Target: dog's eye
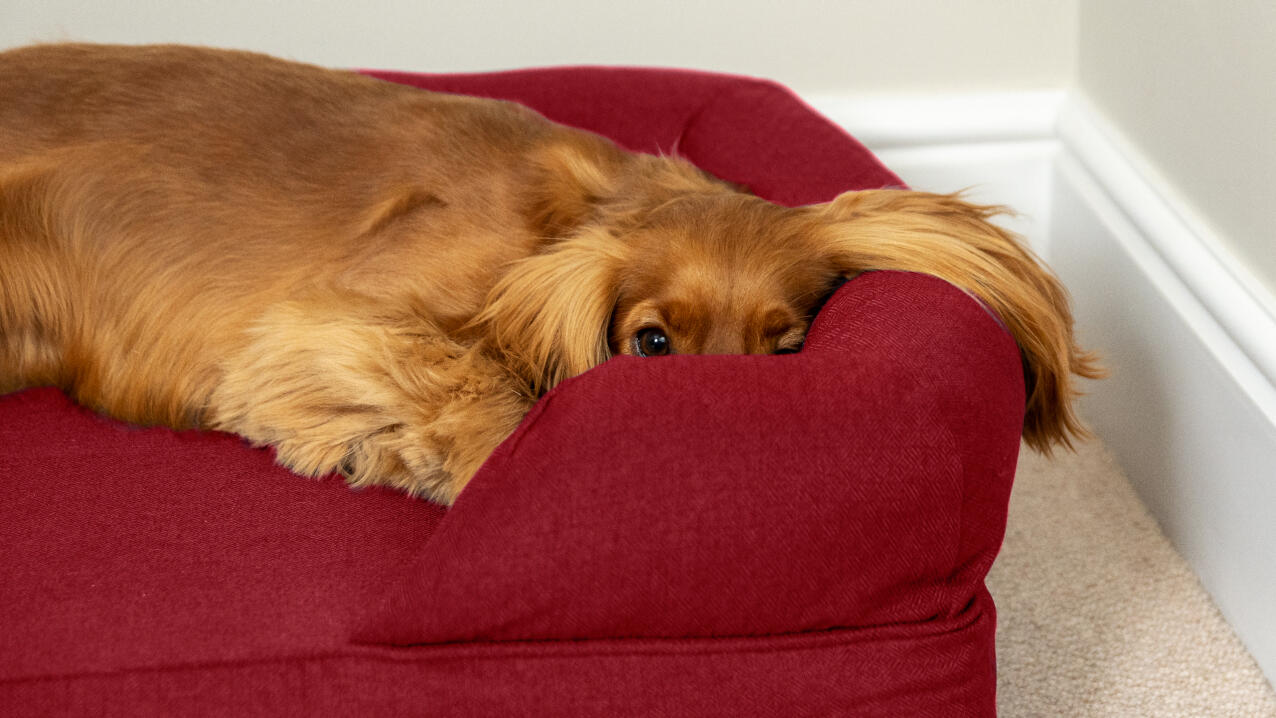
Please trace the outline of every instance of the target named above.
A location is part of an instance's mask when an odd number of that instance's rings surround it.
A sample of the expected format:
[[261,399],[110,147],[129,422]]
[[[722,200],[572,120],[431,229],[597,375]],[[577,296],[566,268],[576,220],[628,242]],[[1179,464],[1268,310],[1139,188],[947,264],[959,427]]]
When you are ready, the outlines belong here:
[[671,351],[669,338],[663,331],[657,328],[649,328],[641,331],[635,336],[634,345],[637,355],[645,357],[668,355]]

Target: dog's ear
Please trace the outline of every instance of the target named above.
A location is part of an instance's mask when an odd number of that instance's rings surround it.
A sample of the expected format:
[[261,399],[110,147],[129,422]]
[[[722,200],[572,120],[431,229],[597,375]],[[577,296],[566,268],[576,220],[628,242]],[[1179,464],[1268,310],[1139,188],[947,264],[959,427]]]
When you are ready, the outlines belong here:
[[603,230],[595,229],[549,246],[544,251],[515,262],[490,292],[484,306],[469,326],[524,381],[532,395],[539,395],[562,381],[609,359],[608,328],[618,297],[617,281],[628,256],[624,244]]
[[828,204],[810,208],[819,220],[811,235],[817,239],[817,249],[840,273],[849,274],[875,269],[912,271],[939,277],[977,297],[1002,320],[1019,345],[1025,361],[1028,385],[1024,438],[1032,448],[1048,453],[1055,442],[1070,447],[1072,438],[1089,435],[1072,406],[1078,393],[1071,375],[1096,378],[1104,376],[1094,355],[1081,351],[1075,343],[1069,299],[1059,280],[1012,235],[988,220],[1004,209],[970,204],[956,196],[897,190],[875,190],[845,193]]
[[689,195],[735,191],[739,189],[708,174],[679,157],[624,153],[608,141],[598,137],[573,135],[538,148],[532,154],[532,173],[525,198],[524,211],[533,234],[549,240],[564,239],[592,224],[606,223],[615,233],[642,223],[650,211],[672,200]]
[[533,152],[531,158],[531,176],[525,184],[527,188],[523,211],[535,236],[553,240],[568,237],[594,217],[600,205],[616,194],[625,168],[629,161],[617,148],[601,138],[571,136],[561,141],[548,143]]

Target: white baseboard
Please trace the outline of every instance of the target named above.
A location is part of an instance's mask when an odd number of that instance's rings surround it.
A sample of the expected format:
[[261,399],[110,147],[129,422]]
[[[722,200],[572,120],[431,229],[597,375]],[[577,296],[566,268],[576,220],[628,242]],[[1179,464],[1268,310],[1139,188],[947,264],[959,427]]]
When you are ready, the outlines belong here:
[[852,131],[857,139],[875,150],[897,147],[941,146],[959,144],[996,143],[1053,139],[1059,110],[1066,97],[1062,90],[1020,92],[870,96],[812,95],[807,97],[808,102],[827,117]]
[[1268,389],[1276,379],[1276,299],[1231,252],[1167,181],[1160,177],[1095,109],[1081,97],[1073,97],[1063,104],[1057,130],[1066,152],[1083,165],[1104,191],[1122,210],[1146,240],[1266,378]]
[[1114,375],[1091,385],[1081,407],[1171,539],[1193,568],[1270,680],[1276,681],[1276,500],[1276,301],[1223,247],[1186,204],[1084,100],[1057,92],[958,98],[811,98],[811,103],[864,142],[911,187],[946,192],[973,185],[975,200],[1008,204],[1028,215],[1010,228],[1020,232],[1050,262],[1073,293],[1081,341],[1100,351]]
[[1081,339],[1101,349],[1114,376],[1090,387],[1083,409],[1177,549],[1184,555],[1270,680],[1276,677],[1276,434],[1276,389],[1271,380],[1276,364],[1261,365],[1272,356],[1263,340],[1272,339],[1271,318],[1215,256],[1216,243],[1184,222],[1175,207],[1161,200],[1169,193],[1097,134],[1074,132],[1076,124],[1099,121],[1074,107],[1062,129],[1063,147],[1055,177],[1050,260],[1074,295]]

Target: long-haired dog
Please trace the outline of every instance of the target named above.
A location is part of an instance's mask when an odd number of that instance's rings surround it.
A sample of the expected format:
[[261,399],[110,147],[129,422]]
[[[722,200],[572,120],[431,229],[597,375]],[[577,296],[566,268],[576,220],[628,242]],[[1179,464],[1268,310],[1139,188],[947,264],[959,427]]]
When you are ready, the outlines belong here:
[[82,404],[129,422],[226,430],[275,449],[279,462],[305,475],[341,472],[354,484],[389,484],[448,504],[544,391],[616,354],[773,353],[798,350],[815,308],[840,278],[870,269],[906,269],[938,276],[977,296],[1004,322],[1021,347],[1030,382],[1024,437],[1040,450],[1084,432],[1073,411],[1074,375],[1097,376],[1097,366],[1074,342],[1067,298],[1058,281],[1007,233],[988,221],[994,211],[947,196],[897,190],[849,192],[824,205],[784,208],[747,194],[677,159],[625,152],[601,137],[555,124],[516,104],[433,93],[253,54],[189,48],[50,45],[0,52],[0,392],[41,384],[61,386]]

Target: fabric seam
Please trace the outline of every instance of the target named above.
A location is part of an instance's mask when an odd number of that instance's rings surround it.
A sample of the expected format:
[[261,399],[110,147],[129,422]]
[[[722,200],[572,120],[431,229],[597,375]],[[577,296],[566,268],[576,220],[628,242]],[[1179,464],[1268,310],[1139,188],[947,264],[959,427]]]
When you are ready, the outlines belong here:
[[[276,664],[305,664],[336,661],[372,661],[380,663],[425,663],[456,658],[470,660],[497,660],[513,658],[565,660],[632,656],[705,656],[735,654],[774,654],[835,649],[845,645],[869,643],[915,642],[920,639],[935,639],[970,630],[989,619],[986,603],[992,602],[985,589],[981,589],[963,611],[954,616],[919,622],[866,627],[824,629],[783,634],[729,637],[530,639],[503,641],[452,642],[398,645],[353,643],[334,651],[233,660],[182,663],[0,679],[0,687],[60,681],[120,677],[129,675],[208,670],[231,670]],[[909,635],[908,629],[933,623],[941,625],[921,636]],[[547,647],[560,652],[549,654],[542,651]]]

